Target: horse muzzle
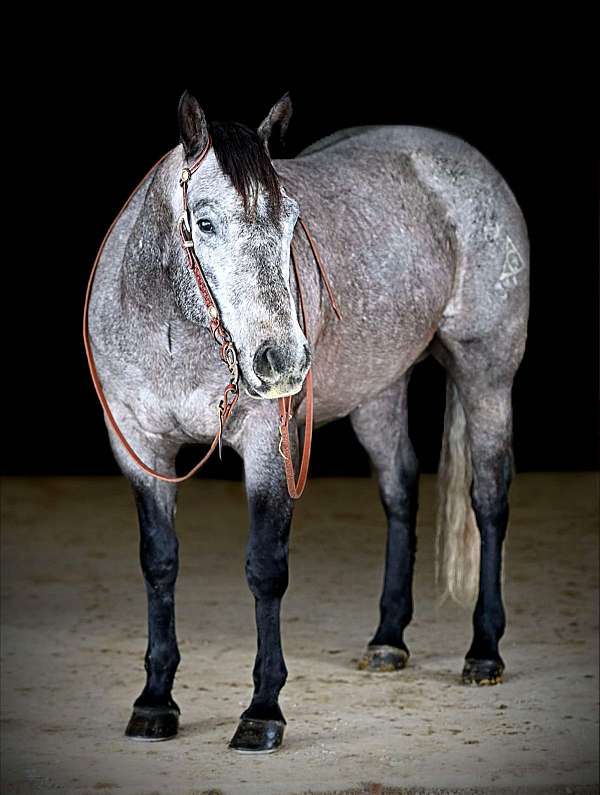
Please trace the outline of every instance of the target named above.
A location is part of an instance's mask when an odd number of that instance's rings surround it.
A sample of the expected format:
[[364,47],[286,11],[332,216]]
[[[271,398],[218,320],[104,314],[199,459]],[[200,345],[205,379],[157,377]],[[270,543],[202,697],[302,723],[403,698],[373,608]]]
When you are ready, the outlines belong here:
[[262,399],[273,399],[295,394],[301,390],[305,378],[311,364],[311,355],[308,347],[305,343],[299,349],[291,349],[278,345],[271,341],[265,341],[256,351],[253,357],[250,376],[243,379],[246,391],[252,397]]

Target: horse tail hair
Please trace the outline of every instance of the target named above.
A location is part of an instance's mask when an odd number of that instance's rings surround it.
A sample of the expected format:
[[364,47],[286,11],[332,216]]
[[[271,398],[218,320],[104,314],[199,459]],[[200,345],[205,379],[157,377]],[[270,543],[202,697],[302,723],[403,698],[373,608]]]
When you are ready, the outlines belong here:
[[480,548],[480,536],[471,502],[472,464],[464,410],[456,387],[449,377],[447,381],[443,439],[438,476],[438,502],[435,555],[436,584],[441,592],[439,600],[440,605],[449,597],[462,606],[472,606],[476,600],[479,584]]

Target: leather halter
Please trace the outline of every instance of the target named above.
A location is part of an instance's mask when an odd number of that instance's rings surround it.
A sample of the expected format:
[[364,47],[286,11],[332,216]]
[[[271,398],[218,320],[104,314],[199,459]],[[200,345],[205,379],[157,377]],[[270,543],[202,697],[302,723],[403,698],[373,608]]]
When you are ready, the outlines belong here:
[[[88,365],[95,390],[110,425],[130,457],[147,474],[161,481],[176,484],[189,479],[205,464],[216,449],[221,453],[221,441],[223,430],[239,398],[239,371],[236,351],[231,336],[223,324],[217,304],[205,277],[193,244],[191,216],[188,199],[188,183],[203,162],[211,146],[209,137],[205,148],[193,164],[182,169],[179,183],[182,190],[183,211],[177,222],[178,232],[188,266],[192,272],[209,317],[209,325],[215,340],[219,346],[221,359],[228,368],[230,377],[218,406],[219,427],[206,454],[196,465],[183,476],[170,476],[162,474],[153,469],[142,460],[128,442],[113,415],[103,390],[94,360],[89,333],[89,307],[92,289],[98,265],[109,236],[141,185],[169,154],[165,154],[149,171],[131,194],[112,223],[103,239],[93,264],[85,295],[83,319],[83,338]],[[297,499],[302,495],[306,483],[311,449],[313,422],[313,387],[312,368],[305,377],[306,389],[306,413],[304,442],[299,475],[296,481],[290,447],[289,422],[292,417],[292,395],[278,399],[280,440],[279,451],[283,458],[288,492],[292,499]],[[307,239],[336,316],[341,320],[341,315],[315,244],[302,218],[298,218],[300,225]],[[306,317],[303,294],[293,244],[290,253],[297,285],[303,330],[306,334]]]

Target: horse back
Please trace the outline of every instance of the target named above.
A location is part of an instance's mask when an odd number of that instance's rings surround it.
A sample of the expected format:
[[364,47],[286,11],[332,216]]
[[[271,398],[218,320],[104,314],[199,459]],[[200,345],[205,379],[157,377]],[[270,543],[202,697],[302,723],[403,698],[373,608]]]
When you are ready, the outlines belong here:
[[438,130],[411,126],[370,126],[345,129],[314,143],[300,153],[299,158],[308,161],[347,159],[361,162],[367,153],[379,155],[384,169],[402,157],[408,158],[420,183],[435,197],[452,232],[452,245],[455,258],[452,290],[445,308],[442,322],[447,330],[458,335],[475,336],[492,332],[509,318],[517,334],[523,335],[528,311],[529,276],[529,243],[525,221],[516,199],[505,180],[488,160],[474,147],[460,138]]

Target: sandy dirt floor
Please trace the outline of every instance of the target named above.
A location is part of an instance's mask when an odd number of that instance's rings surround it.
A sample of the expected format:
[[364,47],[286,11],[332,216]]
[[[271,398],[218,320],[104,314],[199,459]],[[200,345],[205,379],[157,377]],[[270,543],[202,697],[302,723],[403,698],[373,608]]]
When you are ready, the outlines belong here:
[[241,756],[226,747],[239,715],[250,699],[255,637],[252,600],[243,575],[247,512],[241,483],[193,482],[180,490],[178,521],[182,565],[177,590],[177,620],[182,660],[173,694],[182,709],[180,737],[170,742],[146,744],[126,740],[123,735],[132,702],[144,685],[145,593],[139,568],[137,529],[128,485],[121,479],[7,479],[3,484],[2,793],[113,793],[120,795],[199,795],[205,793],[280,795],[352,789],[359,793],[424,792],[597,792],[598,776],[597,564],[598,484],[595,474],[518,475],[512,491],[513,510],[506,554],[506,600],[509,622],[501,650],[507,665],[504,685],[478,688],[459,685],[463,657],[470,643],[470,615],[450,603],[436,609],[433,569],[434,479],[422,478],[415,594],[416,616],[405,637],[413,655],[406,671],[376,675],[356,670],[356,662],[376,625],[386,528],[373,479],[314,480],[296,509],[291,548],[291,579],[283,610],[283,638],[289,678],[280,700],[289,725],[280,752],[260,757]]

